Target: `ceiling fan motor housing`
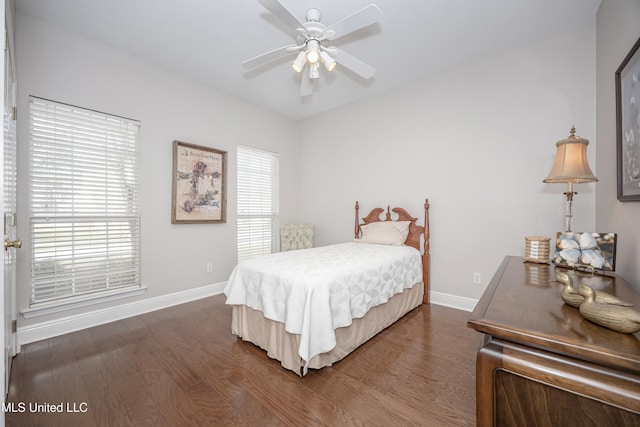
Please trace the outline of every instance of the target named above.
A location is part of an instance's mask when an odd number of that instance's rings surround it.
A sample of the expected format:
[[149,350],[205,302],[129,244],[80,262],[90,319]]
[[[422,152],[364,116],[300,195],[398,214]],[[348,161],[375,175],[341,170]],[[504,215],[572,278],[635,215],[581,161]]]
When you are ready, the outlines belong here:
[[319,22],[321,17],[321,14],[319,10],[314,8],[313,8],[306,10],[305,18],[307,22]]

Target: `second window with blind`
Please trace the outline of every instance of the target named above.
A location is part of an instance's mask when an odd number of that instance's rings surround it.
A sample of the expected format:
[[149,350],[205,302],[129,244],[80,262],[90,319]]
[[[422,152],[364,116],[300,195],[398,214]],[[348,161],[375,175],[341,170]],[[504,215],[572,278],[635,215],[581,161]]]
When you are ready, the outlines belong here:
[[279,157],[277,153],[240,145],[237,152],[237,232],[238,262],[250,259],[260,255],[269,254],[278,251],[279,221]]

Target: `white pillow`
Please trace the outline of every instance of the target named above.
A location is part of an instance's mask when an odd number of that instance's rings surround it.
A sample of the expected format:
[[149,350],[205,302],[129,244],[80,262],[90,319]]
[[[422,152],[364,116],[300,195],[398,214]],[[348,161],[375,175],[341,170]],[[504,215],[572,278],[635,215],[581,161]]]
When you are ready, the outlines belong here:
[[363,236],[359,239],[354,239],[354,241],[362,243],[367,243],[393,245],[399,246],[404,244],[408,235],[410,221],[380,221],[367,224],[360,227]]

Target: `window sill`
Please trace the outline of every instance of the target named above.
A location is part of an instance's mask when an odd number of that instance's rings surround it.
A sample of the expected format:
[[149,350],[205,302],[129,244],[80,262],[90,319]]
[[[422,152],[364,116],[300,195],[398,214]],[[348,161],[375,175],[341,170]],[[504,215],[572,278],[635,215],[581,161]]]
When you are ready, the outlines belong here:
[[142,286],[140,287],[103,292],[98,295],[82,296],[71,298],[61,302],[44,303],[34,304],[20,312],[26,318],[33,318],[84,307],[97,304],[118,300],[143,294],[147,288]]

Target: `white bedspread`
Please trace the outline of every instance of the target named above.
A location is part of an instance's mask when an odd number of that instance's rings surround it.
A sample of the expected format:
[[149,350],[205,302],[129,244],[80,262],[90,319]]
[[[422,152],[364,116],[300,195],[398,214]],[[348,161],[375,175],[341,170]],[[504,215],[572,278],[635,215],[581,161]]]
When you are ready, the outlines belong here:
[[300,250],[277,253],[243,262],[236,266],[225,287],[226,303],[232,305],[245,305],[262,312],[266,318],[284,323],[287,332],[300,335],[299,355],[307,362],[314,356],[332,350],[336,344],[334,329],[351,325],[352,319],[363,317],[369,309],[385,302],[394,295],[422,281],[422,266],[420,252],[413,247],[378,245],[353,242]]

